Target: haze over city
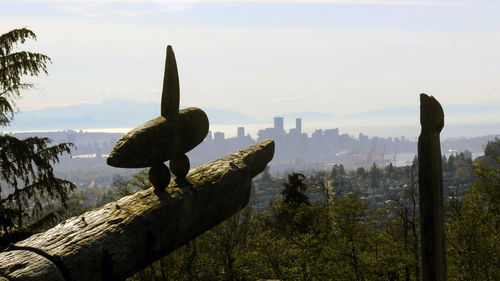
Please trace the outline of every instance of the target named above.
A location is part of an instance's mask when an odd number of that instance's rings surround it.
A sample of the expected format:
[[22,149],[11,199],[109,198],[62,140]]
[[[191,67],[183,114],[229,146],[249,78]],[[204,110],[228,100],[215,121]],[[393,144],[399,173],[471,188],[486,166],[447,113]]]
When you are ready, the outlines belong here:
[[[18,102],[20,112],[15,118],[20,121],[29,111],[86,104],[99,104],[109,100],[119,99],[138,103],[159,102],[166,44],[173,45],[178,60],[181,89],[181,106],[194,106],[211,109],[230,109],[254,120],[271,124],[273,116],[290,116],[284,120],[292,126],[295,117],[304,117],[304,130],[311,132],[315,128],[339,128],[354,135],[362,131],[372,135],[417,137],[418,133],[418,94],[424,92],[435,96],[443,105],[446,115],[445,137],[473,136],[497,133],[500,116],[495,108],[500,107],[500,55],[499,21],[500,3],[491,1],[327,1],[197,1],[4,1],[0,13],[0,28],[5,31],[25,26],[36,32],[38,40],[19,47],[37,50],[52,57],[48,76],[34,79],[37,90],[24,95]],[[308,119],[304,111],[330,115],[334,121]],[[150,116],[158,115],[159,108]],[[11,129],[16,130],[16,122]]]

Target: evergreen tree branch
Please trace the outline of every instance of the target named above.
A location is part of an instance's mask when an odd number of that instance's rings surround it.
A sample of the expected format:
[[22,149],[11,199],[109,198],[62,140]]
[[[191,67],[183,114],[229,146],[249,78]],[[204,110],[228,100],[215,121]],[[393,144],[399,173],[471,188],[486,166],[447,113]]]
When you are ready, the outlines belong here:
[[36,40],[36,36],[35,33],[30,30],[26,28],[22,28],[18,29],[15,29],[8,32],[4,34],[0,35],[0,56],[3,56],[9,54],[13,47],[17,46],[17,45],[19,41],[22,45],[24,43],[26,39],[31,39]]

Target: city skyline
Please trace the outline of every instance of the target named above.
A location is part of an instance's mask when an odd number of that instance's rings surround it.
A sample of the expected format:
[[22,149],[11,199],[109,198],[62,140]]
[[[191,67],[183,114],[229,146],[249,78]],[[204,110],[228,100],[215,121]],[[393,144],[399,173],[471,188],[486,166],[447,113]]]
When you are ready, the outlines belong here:
[[[64,107],[53,107],[41,110],[23,111],[16,114],[12,123],[7,127],[1,129],[5,132],[63,130],[69,129],[99,132],[125,132],[158,115],[160,106],[158,102],[141,103],[130,100],[116,99],[118,100],[107,100],[98,104],[82,104]],[[409,138],[416,138],[420,132],[418,103],[412,106],[391,107],[378,110],[370,110],[359,114],[355,114],[344,117],[318,112],[301,112],[286,114],[274,111],[273,115],[284,117],[284,126],[292,129],[296,118],[303,118],[303,131],[311,134],[317,129],[339,128],[343,132],[357,136],[360,132],[373,136],[391,137],[404,135]],[[500,103],[485,103],[474,105],[453,105],[443,104],[445,115],[445,126],[442,133],[442,138],[472,137],[497,134],[499,126],[495,121]],[[273,118],[252,118],[232,109],[218,109],[202,107],[209,117],[211,131],[222,131],[228,136],[234,136],[238,126],[244,125],[249,133],[256,139],[258,130],[262,129],[272,124]],[[466,122],[478,115],[489,120],[479,124]]]
[[[233,109],[251,117],[271,118],[276,114],[311,111],[342,116],[397,106],[418,105],[418,95],[423,92],[433,95],[443,104],[499,103],[500,99],[500,84],[496,81],[500,73],[500,40],[497,35],[500,28],[499,3],[492,1],[321,1],[312,4],[306,1],[193,1],[186,2],[166,1],[18,1],[2,0],[0,4],[0,26],[3,32],[25,26],[37,33],[38,40],[19,47],[44,52],[53,59],[48,76],[33,79],[38,90],[24,93],[18,104],[21,112],[49,107],[101,102],[106,99],[123,98],[141,102],[156,101],[160,95],[163,59],[167,42],[173,45],[178,60],[181,85],[181,105]],[[471,129],[481,123],[500,124],[499,114],[477,114],[450,121],[453,126],[468,125]],[[361,121],[370,125],[371,119]]]
[[[276,144],[274,157],[270,164],[272,168],[281,171],[293,169],[303,170],[326,169],[335,164],[342,164],[347,168],[367,167],[375,163],[382,167],[391,163],[397,166],[406,165],[413,160],[417,152],[417,143],[415,139],[411,139],[404,136],[390,137],[370,136],[361,132],[354,136],[345,133],[338,128],[322,129],[316,129],[312,134],[307,134],[302,131],[303,123],[301,118],[295,119],[295,127],[286,128],[283,117],[275,117],[271,126],[259,130],[257,138],[250,136],[243,126],[237,127],[237,136],[228,136],[221,132],[216,130],[209,132],[204,141],[198,146],[188,153],[194,167],[209,162],[267,139],[273,139]],[[21,138],[30,136],[49,137],[57,143],[64,142],[70,142],[76,144],[71,152],[72,158],[64,157],[63,166],[84,166],[102,164],[118,139],[122,137],[124,133],[89,132],[70,130],[53,132],[23,133],[12,133],[11,135]],[[482,155],[486,143],[500,136],[498,134],[480,137],[441,140],[441,149],[445,156],[456,155],[463,152],[471,159]]]

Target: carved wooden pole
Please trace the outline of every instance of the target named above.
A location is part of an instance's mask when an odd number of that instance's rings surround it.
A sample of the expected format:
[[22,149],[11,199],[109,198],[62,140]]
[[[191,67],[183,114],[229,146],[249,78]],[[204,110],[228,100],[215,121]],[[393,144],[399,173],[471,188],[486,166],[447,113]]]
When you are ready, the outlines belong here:
[[422,275],[423,281],[446,281],[446,276],[445,240],[444,237],[444,212],[442,174],[442,162],[440,146],[440,133],[444,125],[444,115],[442,107],[434,97],[424,94],[420,94],[420,114],[421,132],[418,142],[419,191],[419,203],[421,226],[421,241]]
[[77,217],[71,218],[49,230],[35,235],[10,247],[6,252],[0,253],[0,280],[6,280],[73,281],[123,280],[143,268],[223,221],[241,209],[248,203],[252,178],[264,170],[274,153],[274,141],[268,140],[194,169],[184,179],[171,181],[166,189],[152,188],[133,194]]

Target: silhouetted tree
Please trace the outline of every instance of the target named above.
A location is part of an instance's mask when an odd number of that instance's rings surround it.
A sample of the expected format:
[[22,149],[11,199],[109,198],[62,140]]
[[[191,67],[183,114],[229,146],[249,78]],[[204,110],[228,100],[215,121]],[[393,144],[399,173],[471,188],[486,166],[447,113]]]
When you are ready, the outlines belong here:
[[362,178],[365,178],[366,176],[366,171],[363,167],[359,167],[356,171],[356,175]]
[[309,204],[308,196],[304,193],[307,187],[305,183],[303,182],[305,178],[304,174],[297,173],[293,173],[288,175],[288,182],[283,184],[284,190],[280,192],[283,196],[283,203],[290,203],[298,205],[302,203]]
[[340,165],[336,164],[332,167],[332,170],[330,174],[331,178],[335,178],[334,179],[338,177],[342,177],[346,175],[345,169],[343,165],[341,163]]
[[391,161],[390,163],[386,168],[387,176],[390,177],[394,176],[395,170],[393,165]]
[[[64,143],[51,146],[52,141],[48,138],[31,137],[21,140],[8,135],[0,136],[0,190],[4,195],[0,197],[0,219],[1,237],[3,241],[17,239],[8,235],[14,229],[22,228],[29,232],[51,220],[58,214],[57,210],[50,213],[44,212],[43,206],[55,200],[61,203],[64,208],[68,200],[68,192],[76,188],[74,184],[68,181],[54,176],[52,164],[59,161],[59,156],[65,152],[69,153],[72,144]],[[26,39],[36,39],[35,33],[25,28],[13,30],[0,36],[0,126],[9,125],[15,112],[15,106],[14,99],[20,96],[21,91],[32,88],[33,84],[24,82],[20,79],[25,75],[36,76],[42,73],[47,74],[46,65],[51,59],[43,54],[24,51],[12,52],[19,43],[24,43]]]
[[[337,182],[336,178],[329,178],[326,171],[321,171],[312,175],[309,179],[309,184],[319,190],[323,198],[324,207],[326,211],[326,214],[328,217],[330,206],[331,201],[335,195],[334,191],[334,187],[338,186],[338,182]],[[335,168],[331,172],[336,171]]]
[[383,174],[382,172],[374,162],[369,173],[370,174],[371,186],[373,188],[379,188],[380,184],[379,183],[383,176]]
[[448,163],[447,160],[446,155],[443,154],[442,159],[442,167],[443,171],[447,171],[448,167]]
[[455,164],[454,165],[455,161],[455,157],[452,155],[450,155],[448,159],[448,169],[447,167],[448,172],[454,172]]
[[0,36],[0,125],[4,126],[9,124],[13,117],[15,110],[15,104],[13,99],[20,96],[21,90],[29,89],[33,87],[32,83],[21,82],[21,78],[25,75],[36,76],[42,73],[47,74],[46,65],[51,59],[47,56],[42,54],[23,51],[19,52],[12,52],[14,48],[20,43],[24,43],[26,39],[36,39],[36,35],[31,31],[25,28],[13,30]]

